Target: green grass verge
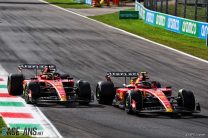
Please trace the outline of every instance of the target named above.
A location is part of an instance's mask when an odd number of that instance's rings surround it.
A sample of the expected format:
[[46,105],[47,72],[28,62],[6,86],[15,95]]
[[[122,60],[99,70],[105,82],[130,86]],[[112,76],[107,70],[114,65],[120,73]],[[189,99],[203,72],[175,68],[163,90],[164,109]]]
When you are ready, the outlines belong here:
[[2,136],[2,128],[5,127],[6,127],[6,125],[1,117],[0,118],[0,137],[3,138],[32,138],[29,136],[22,135],[16,136]]
[[91,6],[83,3],[78,3],[74,0],[44,0],[52,4],[65,8],[73,8],[80,9],[93,8]]
[[91,18],[105,23],[113,26],[127,31],[132,33],[146,38],[154,41],[168,46],[184,52],[198,57],[203,59],[208,60],[208,48],[205,44],[205,40],[202,40],[197,38],[179,34],[172,32],[156,27],[147,24],[142,20],[134,20],[126,19],[119,20],[119,16],[118,13],[111,13],[113,14],[109,14],[98,16],[93,16],[89,18]]

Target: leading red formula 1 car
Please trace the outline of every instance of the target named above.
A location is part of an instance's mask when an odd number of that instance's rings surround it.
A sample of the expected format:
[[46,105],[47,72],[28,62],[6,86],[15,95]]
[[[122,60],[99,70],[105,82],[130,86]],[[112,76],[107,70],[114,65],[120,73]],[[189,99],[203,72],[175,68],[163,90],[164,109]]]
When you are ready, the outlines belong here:
[[[133,113],[150,112],[159,112],[182,113],[196,113],[200,112],[200,104],[195,101],[195,97],[193,92],[183,89],[179,90],[177,97],[172,96],[172,91],[171,87],[166,87],[162,88],[160,83],[156,81],[150,81],[148,77],[146,72],[136,73],[138,72],[107,72],[106,77],[107,81],[102,81],[98,82],[96,89],[96,95],[97,101],[101,104],[107,104],[111,103],[115,106],[124,109],[129,114]],[[112,83],[111,77],[121,77],[125,78],[125,84],[123,84],[123,87],[115,87],[113,81]],[[126,84],[126,79],[129,78],[131,83]]]
[[[78,80],[75,86],[75,82],[73,78],[66,74],[61,74],[57,72],[56,71],[56,66],[51,64],[50,65],[46,64],[23,64],[18,66],[18,68],[21,73],[17,74],[10,74],[8,77],[8,81],[7,85],[9,94],[14,95],[23,95],[24,98],[27,104],[31,103],[44,102],[73,102],[77,101],[81,104],[85,104],[86,105],[92,100],[93,96],[90,85],[88,82],[82,80]],[[25,75],[22,74],[23,70],[33,70],[37,73],[31,78],[29,78],[25,79]]]

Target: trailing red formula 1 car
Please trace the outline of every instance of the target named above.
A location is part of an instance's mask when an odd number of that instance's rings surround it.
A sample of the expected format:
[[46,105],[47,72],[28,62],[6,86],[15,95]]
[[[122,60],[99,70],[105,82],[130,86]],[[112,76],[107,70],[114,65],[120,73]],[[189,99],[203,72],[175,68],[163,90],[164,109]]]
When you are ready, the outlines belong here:
[[[24,98],[27,104],[31,103],[44,102],[79,102],[80,104],[84,104],[86,105],[92,100],[93,96],[90,85],[88,82],[82,80],[78,80],[75,86],[75,81],[69,75],[56,72],[56,66],[51,64],[50,65],[46,64],[23,64],[18,66],[18,68],[21,73],[19,74],[10,74],[8,77],[8,81],[7,85],[9,94],[12,95],[23,95]],[[36,72],[34,76],[32,78],[26,79],[25,80],[25,75],[22,74],[23,70],[32,70]]]
[[[179,90],[177,97],[172,96],[172,91],[171,87],[166,87],[162,88],[160,83],[156,81],[150,81],[148,77],[146,72],[136,73],[138,72],[107,72],[106,77],[107,81],[102,81],[98,82],[96,89],[96,95],[97,101],[101,104],[112,104],[117,107],[124,109],[129,114],[133,113],[148,112],[159,112],[182,113],[196,113],[200,112],[200,104],[195,101],[195,97],[193,92],[183,89]],[[123,84],[123,87],[115,87],[113,81],[112,83],[111,77],[121,77],[125,78],[125,84]],[[130,80],[130,84],[126,84],[126,80],[128,77]]]

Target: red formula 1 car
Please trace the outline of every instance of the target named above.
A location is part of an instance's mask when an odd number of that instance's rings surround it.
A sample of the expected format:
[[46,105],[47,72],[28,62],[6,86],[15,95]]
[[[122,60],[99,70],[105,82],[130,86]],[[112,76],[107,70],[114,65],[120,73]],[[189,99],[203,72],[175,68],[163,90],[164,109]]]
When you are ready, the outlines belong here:
[[[22,64],[24,65],[19,65],[18,68],[21,73],[19,74],[10,74],[8,77],[8,81],[7,85],[9,94],[14,95],[23,95],[24,99],[25,99],[26,103],[36,103],[41,101],[46,102],[73,102],[77,101],[81,104],[85,104],[86,105],[92,100],[93,96],[90,85],[88,82],[82,80],[78,80],[75,86],[75,81],[69,75],[56,72],[56,66],[51,64],[50,65],[46,64]],[[25,79],[25,75],[23,75],[23,69],[24,71],[28,70],[32,70],[36,72],[36,75],[31,78],[27,79]]]
[[[107,81],[102,81],[98,82],[96,89],[96,95],[97,101],[101,104],[112,104],[117,107],[124,109],[129,114],[136,112],[138,113],[143,112],[159,112],[182,113],[192,113],[196,112],[196,113],[200,112],[200,104],[195,101],[195,97],[192,91],[188,91],[183,89],[179,90],[177,97],[172,96],[172,92],[171,87],[162,88],[160,83],[156,81],[150,81],[148,77],[146,72],[136,73],[138,72],[108,72],[106,76]],[[114,87],[114,83],[112,82],[111,77],[121,77],[125,78],[125,84],[123,84],[123,87]],[[126,81],[127,78],[131,79],[130,82],[127,86]]]

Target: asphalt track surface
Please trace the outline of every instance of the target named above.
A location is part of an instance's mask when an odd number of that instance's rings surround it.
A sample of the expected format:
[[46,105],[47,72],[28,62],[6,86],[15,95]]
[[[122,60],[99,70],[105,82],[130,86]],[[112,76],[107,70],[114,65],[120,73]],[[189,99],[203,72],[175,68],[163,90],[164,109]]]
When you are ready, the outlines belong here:
[[208,137],[208,64],[145,41],[111,29],[95,22],[61,10],[35,0],[0,0],[0,62],[5,69],[9,72],[16,72],[16,65],[23,63],[51,63],[56,64],[59,69],[64,72],[69,73],[76,79],[83,79],[89,81],[94,89],[97,81],[103,80],[106,71],[140,71],[144,70],[149,72],[152,79],[160,80],[163,85],[172,85],[175,91],[181,88],[186,88],[194,91],[197,99],[200,103],[202,108],[202,113],[193,116],[175,117],[159,114],[127,115],[124,111],[110,106],[103,105],[99,105],[95,102],[90,104],[90,106],[78,106],[74,105],[67,107],[60,105],[39,105],[41,110],[57,128],[64,137],[104,137],[108,138],[129,137],[188,137],[192,136],[197,137]]

